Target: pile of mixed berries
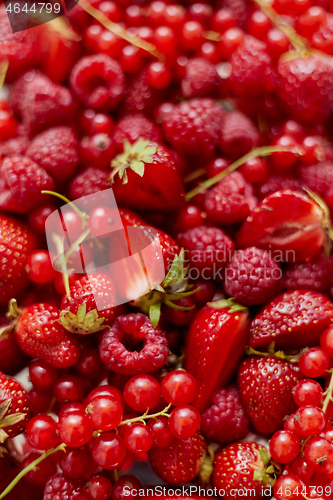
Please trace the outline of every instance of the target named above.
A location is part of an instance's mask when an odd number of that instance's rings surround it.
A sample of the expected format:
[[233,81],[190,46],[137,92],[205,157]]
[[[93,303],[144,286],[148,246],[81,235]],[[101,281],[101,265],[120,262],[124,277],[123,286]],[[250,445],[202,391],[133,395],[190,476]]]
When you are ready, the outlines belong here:
[[[163,500],[178,498],[179,485],[193,486],[190,497],[211,496],[224,499],[333,500],[333,259],[331,255],[333,196],[333,1],[327,0],[184,0],[176,5],[168,0],[82,0],[65,15],[40,26],[31,15],[31,29],[12,33],[8,3],[0,2],[0,500],[118,500],[160,497],[149,484],[168,486]],[[139,229],[148,260],[140,271],[155,284],[135,298],[130,284],[141,281],[134,266],[111,277],[108,266],[127,257],[129,235]],[[113,194],[117,207],[109,205]]]

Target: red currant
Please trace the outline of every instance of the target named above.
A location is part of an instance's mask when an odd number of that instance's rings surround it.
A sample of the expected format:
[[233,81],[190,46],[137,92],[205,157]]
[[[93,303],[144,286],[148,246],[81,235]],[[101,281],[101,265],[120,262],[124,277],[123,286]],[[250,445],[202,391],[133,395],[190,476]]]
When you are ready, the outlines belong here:
[[68,410],[61,415],[59,413],[59,417],[58,428],[60,437],[65,444],[72,447],[76,447],[81,446],[87,443],[91,438],[93,434],[94,428],[90,418],[84,411],[80,411],[73,409],[73,411],[68,411]]
[[133,377],[126,383],[123,394],[124,394],[124,398],[129,407],[136,411],[142,412],[148,409],[153,409],[160,402],[160,386],[157,380],[153,376],[146,374],[138,375]]
[[295,403],[299,406],[309,405],[320,406],[322,402],[323,396],[323,391],[321,385],[317,382],[313,380],[309,379],[301,379],[296,385],[294,389],[294,395],[293,395]]
[[44,414],[39,414],[30,419],[27,425],[26,429],[26,433],[27,439],[30,445],[34,448],[38,450],[47,450],[55,447],[58,442],[57,425],[53,418],[48,415]]
[[153,439],[153,446],[159,447],[163,448],[169,446],[175,438],[170,431],[168,423],[168,418],[164,416],[160,416],[155,419],[149,419],[147,425],[152,435]]
[[36,389],[42,391],[47,391],[53,387],[58,377],[58,371],[56,368],[52,367],[43,361],[41,359],[37,361],[32,361],[29,366],[29,377],[31,382]]
[[314,406],[303,406],[298,409],[294,415],[295,427],[296,432],[304,436],[312,436],[320,433],[324,429],[326,420],[323,412],[318,408]]
[[112,484],[110,480],[106,477],[101,475],[96,475],[91,478],[87,484],[87,490],[88,496],[90,500],[107,500],[111,498],[112,490]]
[[122,437],[118,435],[114,434],[110,432],[104,432],[93,441],[92,448],[92,457],[97,464],[101,467],[108,470],[114,470],[119,468],[124,462],[126,458],[126,449]]
[[30,280],[35,283],[40,284],[45,284],[51,281],[55,278],[57,273],[55,269],[53,268],[49,252],[45,250],[36,250],[31,253],[27,261],[27,269]]
[[147,426],[140,423],[135,423],[128,426],[124,434],[124,442],[126,446],[131,452],[136,453],[144,453],[150,450],[153,444],[153,438],[152,434]]
[[122,419],[123,413],[123,409],[121,404],[117,398],[113,396],[98,396],[93,398],[86,408],[86,412],[90,417],[93,423],[95,428],[104,431],[112,430],[118,426]]
[[306,377],[315,378],[322,377],[326,372],[329,366],[329,357],[327,353],[322,348],[318,347],[313,347],[309,349],[304,353],[300,356],[298,364],[301,371]]
[[172,410],[169,420],[169,428],[172,434],[176,437],[180,439],[187,439],[194,435],[200,426],[201,418],[200,414],[196,408],[192,406],[186,405],[178,406]]
[[[112,500],[134,500],[137,498],[139,489],[143,488],[142,487],[142,483],[138,477],[130,474],[126,474],[118,479],[114,484],[112,490]],[[135,495],[132,495],[131,490],[135,490]]]
[[270,453],[273,459],[279,463],[286,464],[294,460],[298,456],[300,449],[300,443],[298,438],[296,434],[290,431],[286,430],[281,430],[274,433],[270,441]]
[[58,402],[63,403],[81,401],[83,397],[84,391],[84,387],[81,379],[73,375],[64,375],[58,379],[54,386],[54,394]]
[[320,341],[320,345],[327,353],[330,357],[333,357],[333,326],[331,326],[324,330],[325,331],[321,334]]

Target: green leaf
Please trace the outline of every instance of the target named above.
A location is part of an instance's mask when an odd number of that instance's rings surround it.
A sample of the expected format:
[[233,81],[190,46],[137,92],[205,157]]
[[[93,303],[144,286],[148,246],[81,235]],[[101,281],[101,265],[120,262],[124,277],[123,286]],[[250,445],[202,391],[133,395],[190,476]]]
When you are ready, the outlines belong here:
[[146,147],[144,151],[145,155],[151,155],[155,154],[157,150],[157,146],[148,146],[150,147]]
[[83,323],[84,320],[86,315],[86,302],[84,302],[79,306],[77,314],[77,320],[78,322]]
[[171,266],[168,273],[163,282],[163,286],[164,288],[171,285],[179,282],[183,280],[184,279],[183,272],[184,260],[185,252],[183,248],[182,248],[178,256],[177,255],[175,256]]
[[232,298],[228,298],[230,299],[223,299],[207,303],[208,306],[215,309],[228,309],[228,312],[232,313],[233,312],[244,312],[244,313],[248,312],[248,309],[240,304],[239,304]]
[[266,470],[267,473],[270,474],[275,472],[275,469],[273,465],[270,465]]
[[0,423],[5,416],[5,415],[11,406],[12,402],[11,398],[8,399],[4,401],[0,404]]
[[259,453],[262,461],[265,466],[269,463],[270,459],[270,457],[268,453],[265,449],[261,448],[260,447]]
[[145,140],[141,138],[139,138],[132,146],[131,151],[132,155],[133,153],[137,153],[139,154],[143,152],[148,145],[150,141],[149,140]]
[[161,303],[155,303],[157,304],[152,304],[149,309],[149,317],[152,324],[153,328],[156,328],[159,322],[160,317],[161,313]]
[[262,480],[263,472],[261,469],[256,469],[255,471],[254,469],[253,478],[255,480]]
[[144,164],[142,161],[138,161],[133,163],[130,165],[131,170],[132,170],[136,173],[141,177],[143,177],[144,173]]
[[140,157],[140,160],[146,163],[151,163],[152,159],[151,156],[147,155]]
[[0,428],[2,428],[12,426],[16,424],[25,419],[26,415],[27,414],[20,413],[16,413],[18,414],[11,414],[6,416],[0,423]]

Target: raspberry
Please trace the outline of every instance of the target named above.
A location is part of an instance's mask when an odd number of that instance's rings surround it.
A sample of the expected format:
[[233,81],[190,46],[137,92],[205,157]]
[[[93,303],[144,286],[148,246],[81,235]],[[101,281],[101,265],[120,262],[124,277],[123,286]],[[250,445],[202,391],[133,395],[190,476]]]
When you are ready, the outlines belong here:
[[79,162],[78,149],[78,143],[72,128],[61,126],[48,129],[35,137],[28,148],[27,155],[29,157],[51,174],[56,181],[61,182],[65,182],[74,172]]
[[1,143],[0,146],[0,156],[2,159],[8,156],[23,155],[25,155],[27,149],[29,145],[29,140],[25,137],[15,137],[17,138],[10,139]]
[[[109,187],[107,183],[111,173],[96,167],[88,167],[88,168],[79,173],[71,182],[69,188],[69,196],[71,200],[78,199],[96,193],[96,203],[99,207],[103,202],[104,196],[101,191],[108,189]],[[87,209],[91,210],[93,207],[93,201],[90,197],[87,201],[81,199],[80,205],[83,208],[87,204]],[[107,200],[105,202],[107,205]]]
[[169,116],[167,116],[163,122],[163,128],[165,137],[175,149],[184,154],[190,155],[211,156],[216,148],[220,129],[224,113],[221,107],[216,104],[213,100],[207,98],[203,99],[194,99],[186,102],[182,102],[177,105]]
[[[200,272],[205,280],[214,276],[214,279],[223,279],[220,272],[230,260],[234,250],[234,244],[230,237],[217,227],[199,226],[181,233],[177,237],[178,242],[185,250],[185,257],[190,260],[192,270],[190,270],[191,277],[198,278]],[[197,271],[196,275],[194,271]]]
[[70,75],[70,84],[73,91],[83,105],[96,110],[110,111],[116,108],[124,96],[125,84],[124,74],[119,63],[103,53],[97,55],[91,55],[82,57],[75,65]]
[[226,269],[224,288],[227,294],[231,296],[244,305],[259,305],[267,302],[279,293],[281,286],[281,279],[282,273],[278,265],[267,251],[255,247],[251,247],[243,250],[238,250],[233,256]]
[[314,34],[312,40],[313,46],[317,49],[322,51],[330,55],[333,55],[333,22],[332,18],[328,18],[326,22],[321,24],[318,29]]
[[303,191],[302,187],[302,183],[298,180],[292,177],[274,176],[274,175],[269,178],[269,180],[260,187],[260,194],[262,198],[264,198],[269,195],[277,191],[289,189],[296,191]]
[[241,403],[238,391],[235,385],[228,388],[221,389],[214,394],[212,399],[214,404],[202,414],[201,429],[205,437],[213,442],[217,442],[222,444],[236,441],[245,438],[249,431],[249,420]]
[[231,67],[230,86],[235,95],[244,98],[251,96],[255,96],[262,97],[263,94],[266,94],[271,84],[271,74],[272,72],[270,56],[267,54],[265,44],[250,36],[245,39],[245,40],[232,55],[230,61]]
[[246,0],[223,0],[221,4],[221,7],[226,9],[230,9],[230,10],[235,18],[236,18],[240,25],[244,24],[248,17],[250,12],[249,5]]
[[4,210],[9,210],[15,213],[24,214],[36,208],[44,203],[48,199],[40,192],[44,190],[54,190],[54,182],[51,176],[49,176],[45,170],[39,166],[29,158],[22,156],[13,156],[5,159],[1,165],[0,176],[1,189],[0,198],[0,207]]
[[259,132],[250,119],[242,113],[238,111],[227,113],[223,121],[220,133],[219,146],[222,152],[231,157],[236,159],[244,155],[252,149],[259,145],[260,137]]
[[305,185],[313,191],[317,193],[321,196],[325,196],[326,191],[332,186],[333,182],[333,162],[323,162],[314,165],[308,166],[302,166],[300,170],[300,175],[301,179]]
[[158,127],[151,121],[147,118],[143,116],[139,115],[127,115],[119,121],[115,127],[113,139],[117,145],[119,151],[123,151],[123,144],[125,140],[129,141],[132,144],[137,141],[140,137],[144,139],[148,139],[154,142],[160,143],[161,141],[160,133]]
[[142,113],[148,116],[152,116],[155,110],[162,101],[163,100],[167,99],[168,95],[167,89],[160,90],[150,87],[147,80],[147,70],[144,70],[137,76],[128,90],[126,96],[124,106],[126,114],[131,113]]
[[81,479],[72,479],[66,478],[59,474],[57,474],[50,477],[47,482],[45,486],[44,493],[44,500],[88,500],[88,496],[85,490],[85,482]]
[[313,290],[326,293],[330,290],[332,267],[330,261],[322,254],[320,254],[307,263],[298,263],[290,264],[285,271],[282,280],[284,288],[288,290],[299,289],[304,289]]
[[219,225],[227,225],[242,222],[256,206],[256,198],[254,197],[251,185],[245,182],[244,178],[240,172],[232,172],[218,183],[212,189],[208,190],[205,197],[204,206],[210,221]]
[[276,91],[286,111],[299,120],[310,122],[324,121],[331,114],[333,103],[333,71],[330,61],[322,57],[311,56],[302,58],[300,57],[286,61],[280,61],[278,65],[277,87]]
[[182,93],[186,98],[201,97],[211,97],[217,94],[222,81],[217,72],[214,64],[202,58],[191,58],[186,65],[186,72],[181,84]]
[[140,313],[136,314],[131,313],[126,315],[119,316],[111,328],[106,329],[103,334],[100,344],[100,355],[104,363],[112,370],[118,373],[132,375],[140,373],[148,373],[158,370],[166,361],[169,353],[167,340],[163,332],[158,327],[154,330],[148,317]]

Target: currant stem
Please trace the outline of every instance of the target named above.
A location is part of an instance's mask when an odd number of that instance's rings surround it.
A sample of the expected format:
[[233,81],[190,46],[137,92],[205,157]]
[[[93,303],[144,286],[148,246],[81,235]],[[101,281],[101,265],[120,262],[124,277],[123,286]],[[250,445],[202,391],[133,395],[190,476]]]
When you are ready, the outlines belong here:
[[213,177],[201,183],[197,187],[190,191],[185,195],[185,200],[188,201],[202,191],[211,187],[252,158],[267,156],[273,153],[278,152],[291,151],[287,149],[277,146],[265,146],[254,149],[230,165],[224,170]]
[[8,69],[9,63],[8,59],[6,59],[2,61],[0,65],[0,90],[1,90],[3,86],[5,81],[6,75]]
[[108,30],[117,36],[125,40],[129,43],[133,45],[146,51],[161,61],[164,60],[164,56],[156,50],[156,47],[152,44],[142,39],[138,36],[131,33],[124,28],[119,24],[115,23],[111,21],[99,10],[94,7],[88,2],[85,0],[80,0],[79,5],[89,14],[98,21]]
[[69,276],[68,270],[67,267],[67,262],[64,253],[64,245],[63,238],[62,238],[58,235],[54,233],[53,234],[52,238],[55,244],[58,255],[56,259],[55,260],[59,266],[59,268],[61,271],[63,279],[63,281],[66,293],[67,296],[70,297]]
[[149,415],[146,413],[150,410],[149,409],[141,416],[133,418],[134,419],[128,419],[121,422],[118,426],[118,427],[124,425],[130,424],[138,422],[141,422],[145,424],[145,420],[153,418],[156,418],[160,416],[165,416],[169,418],[171,416],[167,413],[171,406],[171,403],[160,412],[153,414]]
[[55,448],[48,450],[42,454],[42,455],[32,462],[19,473],[7,487],[0,495],[0,500],[6,496],[16,485],[27,473],[35,469],[36,466],[46,458],[51,455],[57,452],[58,451],[65,451],[65,449],[67,445],[63,443],[60,444],[60,445]]
[[65,202],[65,203],[70,205],[73,209],[80,217],[83,221],[87,221],[85,220],[88,219],[88,215],[77,208],[75,204],[70,200],[66,197],[58,193],[52,191],[48,191],[46,190],[41,192],[43,193],[41,194],[46,194],[54,196],[60,199]]
[[329,385],[327,389],[324,393],[325,397],[322,408],[323,413],[325,413],[327,410],[328,406],[331,401],[333,401],[332,395],[333,393],[333,371],[330,371],[331,375],[330,381]]

